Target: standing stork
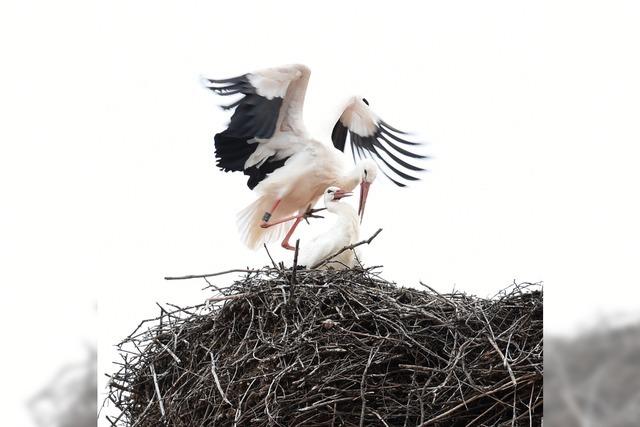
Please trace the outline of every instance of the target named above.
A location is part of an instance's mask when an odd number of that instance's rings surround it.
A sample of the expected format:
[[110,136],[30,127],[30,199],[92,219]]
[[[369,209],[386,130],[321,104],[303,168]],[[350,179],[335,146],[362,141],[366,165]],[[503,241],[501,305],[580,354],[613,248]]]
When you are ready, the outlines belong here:
[[[282,244],[284,248],[294,250],[288,242],[297,226],[328,187],[335,186],[350,192],[360,183],[360,196],[358,213],[362,220],[370,185],[376,179],[378,168],[397,186],[405,186],[404,181],[416,181],[417,177],[407,171],[423,171],[399,156],[404,156],[415,159],[425,158],[398,145],[414,146],[419,144],[403,139],[404,133],[392,127],[374,115],[364,98],[352,98],[335,125],[332,135],[333,146],[323,144],[308,136],[303,120],[303,104],[311,71],[304,65],[277,67],[222,80],[204,79],[205,86],[221,96],[241,95],[236,101],[221,108],[234,111],[227,129],[215,135],[215,152],[218,167],[224,171],[242,171],[248,178],[247,186],[258,194],[258,198],[238,214],[238,223],[244,242],[253,250],[263,243],[284,237]],[[350,171],[344,164],[344,151],[348,133],[354,162],[356,153],[359,159]],[[287,232],[285,222],[294,221]],[[277,213],[281,219],[272,221],[272,216]]]

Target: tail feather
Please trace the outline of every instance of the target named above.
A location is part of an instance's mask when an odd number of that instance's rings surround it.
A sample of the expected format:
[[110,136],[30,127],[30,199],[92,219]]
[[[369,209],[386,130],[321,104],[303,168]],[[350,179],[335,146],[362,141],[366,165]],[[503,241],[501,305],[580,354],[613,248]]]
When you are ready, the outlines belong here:
[[262,195],[238,214],[237,223],[242,239],[249,248],[254,250],[260,247],[264,243],[274,241],[283,238],[287,229],[287,223],[279,224],[265,229],[260,227],[263,215],[273,206],[274,198],[268,195]]

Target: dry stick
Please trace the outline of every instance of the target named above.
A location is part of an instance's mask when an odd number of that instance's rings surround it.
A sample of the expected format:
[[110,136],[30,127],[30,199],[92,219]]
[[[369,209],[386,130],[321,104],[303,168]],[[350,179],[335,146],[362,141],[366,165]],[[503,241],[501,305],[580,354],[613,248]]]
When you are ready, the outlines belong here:
[[[478,421],[497,406],[501,403],[498,401],[491,406],[476,417],[467,424],[466,423],[465,427],[469,427],[473,426],[474,423]],[[515,392],[514,395],[515,397]]]
[[333,258],[339,255],[347,250],[352,250],[361,245],[366,244],[370,244],[373,239],[383,230],[380,228],[368,239],[359,242],[351,245],[346,246],[334,254],[326,258],[310,268],[315,269],[324,265]]
[[247,293],[239,293],[239,294],[216,296],[211,297],[206,300],[208,302],[217,302],[229,300],[241,299],[246,297],[251,294]]
[[504,367],[507,367],[513,385],[517,387],[517,383],[512,369],[505,356],[500,349],[497,344],[495,340],[495,335],[491,326],[491,324],[488,319],[482,308],[480,308],[480,312],[481,312],[485,320],[489,330],[492,336],[486,335],[492,345],[496,350],[503,360]]
[[362,378],[361,379],[360,390],[362,402],[360,420],[359,426],[362,427],[364,426],[364,422],[366,406],[366,399],[365,395],[366,383],[366,375],[369,368],[372,362],[374,355],[374,349],[373,346],[370,350],[370,352],[367,363],[363,372]]
[[[261,270],[245,269],[232,269],[215,273],[196,275],[174,276],[168,276],[163,278],[166,280],[183,280],[201,278],[207,278],[227,274],[240,272],[241,273],[256,273]],[[310,268],[315,269],[325,264],[333,258],[348,250],[352,250],[364,244],[370,244],[373,239],[383,230],[380,228],[368,239],[359,242],[351,245],[346,246],[334,254],[326,258],[322,261]],[[264,247],[276,269],[277,267],[265,245]],[[298,248],[298,240],[296,246]],[[295,260],[297,260],[296,256]]]
[[487,337],[489,341],[496,350],[500,356],[503,360],[503,364],[507,369],[509,373],[511,381],[514,386],[517,386],[517,384],[515,376],[510,365],[507,361],[505,356],[500,349],[495,341],[491,337],[487,335]]
[[535,384],[532,384],[532,390],[528,406],[528,412],[530,424],[530,427],[531,427],[532,421],[533,420],[532,415],[532,409],[531,404],[532,406],[533,397],[535,389]]
[[[532,427],[533,423],[532,414],[531,410],[535,409],[544,403],[544,401],[542,398],[537,401],[537,403],[528,409],[528,412],[524,412],[520,415],[518,417],[516,420],[517,421],[525,417],[525,416],[529,416],[530,417],[529,422],[529,426]],[[636,404],[634,401],[634,405]]]
[[163,418],[165,417],[165,411],[159,387],[155,370],[153,363],[151,363],[150,366],[150,371],[151,371],[154,382],[155,389],[157,396],[161,413]]
[[[153,402],[153,399],[150,399],[149,402],[145,408],[142,413],[146,413],[148,409],[149,409]],[[136,427],[143,419],[144,418],[140,418],[134,422],[131,426],[132,427]]]
[[446,372],[441,369],[437,368],[433,368],[415,365],[403,364],[399,364],[398,367],[402,369],[412,370],[416,371],[429,373],[433,372],[437,372],[441,373]]
[[176,362],[178,364],[182,363],[181,362],[181,359],[170,349],[165,345],[157,339],[154,339],[154,341],[162,346],[172,357]]
[[208,286],[213,288],[217,291],[221,293],[222,293],[222,289],[212,283],[205,277],[203,278],[208,285]]
[[237,427],[241,414],[242,404],[248,393],[251,389],[251,388],[257,379],[258,378],[254,378],[250,384],[248,386],[240,400],[234,417],[233,427]]
[[293,297],[294,295],[294,289],[296,282],[296,272],[298,260],[299,248],[299,244],[300,240],[298,238],[296,241],[294,257],[292,270],[292,274],[290,282],[290,301]]
[[212,352],[210,352],[211,362],[211,371],[213,375],[217,388],[222,397],[223,401],[230,405],[232,407],[233,407],[232,403],[228,400],[222,388],[217,375],[215,368],[215,360],[214,356]]
[[164,277],[165,280],[181,280],[199,278],[204,278],[222,275],[232,273],[238,272],[251,273],[259,272],[259,270],[243,269],[232,269],[224,271],[215,273],[198,275],[191,275],[171,277]]
[[268,256],[271,261],[272,264],[275,269],[278,269],[278,267],[271,255],[267,247],[266,243],[263,243],[263,246]]
[[389,426],[385,421],[380,415],[379,413],[374,410],[372,410],[373,414],[385,425],[383,426],[389,427]]
[[333,399],[329,401],[322,400],[311,405],[297,410],[299,412],[303,412],[318,408],[319,407],[327,405],[332,403],[334,404],[338,402],[349,401],[355,400],[354,399],[354,398],[350,396],[346,397]]
[[[424,427],[428,425],[432,424],[437,421],[454,412],[464,406],[466,406],[470,403],[482,397],[487,396],[494,394],[499,391],[505,390],[511,386],[511,384],[506,384],[487,392],[479,394],[477,394],[469,399],[432,418],[421,424],[417,427]],[[526,380],[532,378],[532,374],[528,374],[520,378],[521,381]]]

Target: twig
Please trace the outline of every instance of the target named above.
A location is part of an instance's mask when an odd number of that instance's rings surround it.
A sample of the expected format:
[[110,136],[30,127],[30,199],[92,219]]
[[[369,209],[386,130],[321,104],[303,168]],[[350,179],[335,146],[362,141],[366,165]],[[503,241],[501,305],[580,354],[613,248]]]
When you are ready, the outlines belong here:
[[508,370],[512,384],[513,384],[515,388],[517,386],[517,382],[514,374],[510,365],[506,359],[505,355],[502,352],[498,346],[494,339],[487,335],[487,337],[489,341],[498,353],[502,359],[504,365]]
[[259,272],[259,270],[243,269],[233,269],[220,272],[208,274],[196,275],[177,276],[173,277],[169,276],[163,278],[166,280],[182,280],[200,278],[204,278],[222,275],[239,272],[248,273],[254,273]]
[[278,267],[271,255],[266,244],[267,243],[263,243],[263,246],[272,264],[275,269],[278,269]]
[[242,404],[251,388],[257,379],[258,378],[254,378],[248,386],[245,391],[239,402],[238,407],[234,416],[234,418],[233,427],[236,427],[240,418],[241,414]]
[[[218,292],[222,293],[222,292],[221,288],[215,285],[205,277],[204,276],[203,280],[207,283],[208,287],[212,287],[213,288]],[[206,289],[206,286],[205,288],[202,289]]]
[[241,299],[246,297],[249,295],[246,293],[242,293],[240,294],[227,295],[219,296],[214,296],[207,299],[207,302],[218,302],[222,301],[229,300]]
[[165,414],[165,410],[162,398],[159,387],[155,370],[153,363],[151,363],[150,366],[150,370],[152,374],[153,379],[156,393],[160,409],[163,418],[164,420]]
[[[452,413],[459,409],[480,398],[494,394],[511,386],[509,385],[504,385],[497,388],[487,392],[477,394],[444,412],[424,422],[417,427],[424,427],[430,425]],[[528,375],[525,379],[529,379],[532,375]],[[520,379],[523,380],[523,378]]]
[[344,247],[334,254],[326,258],[310,268],[315,269],[322,266],[326,264],[333,258],[348,250],[352,250],[364,244],[370,244],[373,239],[383,230],[380,227],[370,238],[351,245],[346,246]]
[[290,282],[290,299],[292,299],[294,295],[294,289],[296,282],[296,273],[298,260],[299,248],[299,244],[300,240],[298,238],[296,241],[295,250],[292,269],[292,274]]
[[366,378],[367,372],[375,355],[374,350],[376,349],[371,348],[367,362],[362,375],[360,386],[361,404],[360,427],[364,427],[364,422],[366,406],[366,399],[365,395],[366,391]]
[[232,407],[233,407],[232,403],[228,400],[220,384],[220,383],[215,367],[215,358],[212,352],[209,352],[211,359],[211,371],[214,378],[215,383],[220,394],[224,402],[228,404]]
[[155,342],[161,345],[172,357],[176,362],[178,364],[182,363],[181,362],[181,359],[170,349],[165,345],[159,341],[160,340],[155,339]]

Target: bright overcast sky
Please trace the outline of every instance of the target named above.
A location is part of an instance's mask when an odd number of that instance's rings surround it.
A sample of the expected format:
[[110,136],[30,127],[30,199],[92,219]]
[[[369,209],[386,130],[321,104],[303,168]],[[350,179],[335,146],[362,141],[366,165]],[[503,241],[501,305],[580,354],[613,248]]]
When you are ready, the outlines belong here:
[[[270,66],[300,62],[312,68],[304,118],[313,137],[327,142],[343,101],[352,94],[366,96],[375,112],[392,125],[415,132],[433,158],[422,181],[402,191],[379,179],[372,187],[363,234],[385,229],[365,255],[368,264],[384,264],[385,277],[411,287],[422,281],[444,292],[454,288],[488,297],[515,280],[545,282],[545,326],[549,332],[568,332],[595,322],[598,316],[638,311],[640,212],[638,199],[640,116],[639,8],[635,2],[567,2],[465,1],[400,3],[396,2],[242,2],[166,2],[142,1],[3,3],[0,31],[6,50],[1,88],[4,100],[1,166],[2,222],[0,254],[6,267],[2,313],[12,308],[35,309],[53,323],[26,322],[26,331],[10,338],[26,344],[43,326],[69,332],[65,337],[92,336],[93,323],[76,320],[98,298],[101,360],[98,372],[111,371],[112,345],[136,326],[139,320],[156,314],[155,301],[191,304],[204,300],[200,281],[164,282],[162,276],[209,272],[267,263],[264,252],[250,252],[241,245],[235,227],[235,214],[254,198],[243,177],[217,171],[213,157],[213,134],[223,129],[229,116],[215,106],[223,101],[199,85],[200,75],[223,78]],[[53,361],[67,358],[58,338],[43,337]],[[273,247],[275,257],[289,263],[291,254]],[[32,383],[17,390],[16,397],[27,395]]]

